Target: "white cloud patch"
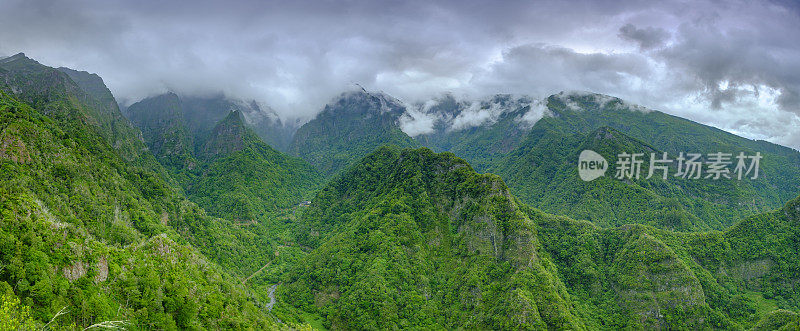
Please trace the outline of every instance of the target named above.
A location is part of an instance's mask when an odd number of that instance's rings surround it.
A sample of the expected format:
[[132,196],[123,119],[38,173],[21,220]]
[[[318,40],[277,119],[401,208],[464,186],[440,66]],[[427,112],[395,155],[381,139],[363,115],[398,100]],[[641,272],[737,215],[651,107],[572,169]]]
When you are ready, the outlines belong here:
[[539,120],[546,116],[552,116],[552,114],[544,102],[536,100],[530,104],[530,109],[524,114],[517,119],[517,121],[523,128],[528,129],[532,128]]
[[406,111],[399,119],[399,124],[402,131],[411,137],[415,137],[419,135],[429,134],[434,132],[434,126],[438,118],[433,114],[428,112],[428,110],[436,101],[430,100],[423,105],[422,109],[416,109],[415,107],[407,105],[406,107]]
[[470,104],[470,106],[457,115],[453,120],[449,129],[455,131],[461,130],[472,127],[479,126],[485,123],[489,122],[489,124],[494,123],[503,111],[497,104],[493,104],[487,107],[483,107],[479,101],[475,101]]

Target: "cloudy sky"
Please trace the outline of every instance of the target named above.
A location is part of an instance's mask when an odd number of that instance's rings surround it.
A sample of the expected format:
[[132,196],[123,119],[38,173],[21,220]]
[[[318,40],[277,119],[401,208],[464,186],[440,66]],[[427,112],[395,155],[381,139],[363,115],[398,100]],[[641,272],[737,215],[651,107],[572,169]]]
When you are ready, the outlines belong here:
[[208,94],[220,91],[235,97],[257,100],[269,105],[287,117],[308,117],[320,110],[325,103],[356,82],[372,90],[381,90],[409,103],[423,101],[444,92],[474,98],[496,93],[528,94],[539,99],[566,89],[603,93],[750,137],[763,139],[800,149],[800,6],[789,1],[630,1],[623,4],[609,1],[542,2],[422,1],[297,1],[275,2],[251,1],[74,1],[4,0],[0,2],[0,56],[21,52],[49,66],[65,66],[100,74],[120,101],[129,102],[168,90],[186,94]]

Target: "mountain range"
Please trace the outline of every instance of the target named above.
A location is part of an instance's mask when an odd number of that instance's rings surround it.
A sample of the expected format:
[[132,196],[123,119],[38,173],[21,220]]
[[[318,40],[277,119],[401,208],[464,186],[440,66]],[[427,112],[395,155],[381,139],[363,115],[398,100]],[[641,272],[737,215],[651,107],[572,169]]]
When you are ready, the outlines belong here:
[[[341,94],[304,125],[284,124],[265,105],[218,96],[200,97],[167,93],[133,103],[122,111],[100,76],[66,68],[50,68],[20,54],[0,61],[0,329],[83,329],[96,324],[142,329],[792,329],[800,324],[800,152],[785,147],[750,139],[604,95],[579,92],[561,93],[539,100],[528,96],[495,95],[481,100],[460,100],[450,94],[411,105],[383,93],[359,89]],[[699,153],[705,165],[716,152],[762,156],[758,178],[695,179],[676,177],[677,164],[667,164],[670,178],[614,178],[615,162],[621,154]],[[593,150],[610,164],[606,175],[591,181],[580,180],[578,158],[583,150]]]

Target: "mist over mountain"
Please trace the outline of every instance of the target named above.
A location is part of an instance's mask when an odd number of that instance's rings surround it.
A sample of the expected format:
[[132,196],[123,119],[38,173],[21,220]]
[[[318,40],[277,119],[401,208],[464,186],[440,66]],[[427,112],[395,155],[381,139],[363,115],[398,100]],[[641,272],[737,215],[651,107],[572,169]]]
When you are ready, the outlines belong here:
[[[232,111],[237,111],[241,113],[245,121],[261,138],[275,148],[283,151],[287,150],[293,134],[299,126],[297,122],[283,122],[274,111],[268,107],[255,101],[245,101],[227,98],[223,94],[211,97],[184,96],[180,97],[174,93],[165,94],[144,99],[128,106],[125,111],[126,115],[136,122],[143,123],[159,116],[170,116],[177,120],[182,121],[193,134],[207,134],[215,125]],[[146,108],[142,103],[147,104]]]
[[434,4],[405,3],[375,4],[361,2],[320,4],[306,0],[295,3],[237,1],[224,5],[211,1],[198,1],[190,8],[181,3],[167,5],[153,0],[134,3],[91,0],[76,4],[10,0],[0,6],[0,53],[9,55],[22,51],[53,66],[79,68],[102,75],[117,98],[134,101],[171,91],[186,96],[222,93],[234,99],[253,100],[270,104],[284,119],[311,118],[346,85],[356,81],[371,90],[382,90],[410,103],[423,102],[449,91],[475,100],[499,93],[530,95],[541,99],[563,90],[585,90],[613,96],[747,137],[800,148],[800,136],[790,129],[800,125],[800,82],[795,35],[800,34],[797,5],[790,1],[694,1],[690,11],[682,1],[615,3],[594,0],[517,2],[500,5],[479,1],[445,1]]

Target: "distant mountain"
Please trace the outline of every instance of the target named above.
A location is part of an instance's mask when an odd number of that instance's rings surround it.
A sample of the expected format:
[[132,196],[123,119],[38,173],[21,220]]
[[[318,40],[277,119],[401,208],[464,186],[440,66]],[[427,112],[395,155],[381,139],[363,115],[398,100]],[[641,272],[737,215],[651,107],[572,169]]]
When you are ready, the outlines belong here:
[[[529,98],[500,95],[481,101],[465,102],[446,96],[427,103],[425,113],[436,120],[435,131],[414,137],[417,141],[438,151],[450,151],[474,164],[479,171],[499,174],[523,201],[546,211],[592,221],[605,226],[640,223],[673,229],[722,229],[744,216],[777,208],[800,192],[800,153],[792,149],[761,141],[755,141],[687,120],[627,103],[617,98],[597,94],[577,93],[560,93],[540,102]],[[759,180],[686,180],[671,178],[666,181],[612,181],[613,169],[608,172],[607,177],[587,183],[577,177],[577,157],[583,149],[604,149],[606,159],[614,164],[617,154],[633,149],[645,152],[667,152],[673,160],[681,153],[725,153],[755,155],[756,151],[763,155]],[[611,136],[620,138],[586,142],[600,128],[607,128],[617,133]],[[471,125],[459,125],[458,118],[472,118]],[[636,143],[632,146],[618,139]],[[666,223],[665,214],[673,220]]]
[[449,93],[441,97],[419,105],[422,112],[434,120],[433,130],[413,137],[422,144],[437,151],[450,151],[457,155],[467,157],[471,165],[482,172],[497,162],[498,158],[516,148],[530,130],[533,123],[544,114],[535,114],[544,111],[538,102],[530,97],[499,94],[485,99],[468,101],[458,100]]
[[414,140],[403,132],[398,125],[398,119],[406,111],[406,107],[399,101],[383,93],[368,92],[362,89],[357,91],[343,93],[334,101],[326,106],[314,119],[300,127],[295,134],[289,152],[305,159],[327,176],[336,174],[380,146],[387,145],[394,145],[402,147],[410,147],[418,145]]
[[263,141],[246,121],[245,112],[236,109],[235,104],[225,99],[182,98],[173,93],[162,95],[145,99],[128,107],[127,113],[133,123],[140,127],[146,142],[159,160],[181,184],[188,196],[213,215],[230,219],[251,221],[263,218],[268,213],[298,204],[318,186],[322,180],[317,171],[303,160],[278,152]]
[[[291,140],[292,135],[297,128],[296,124],[288,122],[284,123],[273,110],[254,101],[249,102],[228,98],[223,95],[208,97],[179,96],[172,92],[145,99],[130,105],[124,113],[140,127],[144,126],[157,129],[162,126],[152,122],[151,118],[161,118],[168,115],[173,121],[180,120],[182,126],[186,128],[188,134],[201,137],[206,136],[215,125],[232,111],[237,111],[242,114],[246,124],[256,132],[260,138],[274,148],[282,151],[286,151]],[[164,110],[169,114],[159,114],[155,112]],[[202,141],[195,142],[202,145]]]
[[181,102],[177,95],[170,93],[146,99],[131,105],[126,109],[126,113],[131,122],[141,130],[145,142],[151,151],[162,164],[169,168],[182,168],[193,169],[198,161],[194,159],[195,141],[195,134],[185,118]]

